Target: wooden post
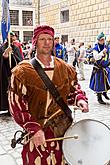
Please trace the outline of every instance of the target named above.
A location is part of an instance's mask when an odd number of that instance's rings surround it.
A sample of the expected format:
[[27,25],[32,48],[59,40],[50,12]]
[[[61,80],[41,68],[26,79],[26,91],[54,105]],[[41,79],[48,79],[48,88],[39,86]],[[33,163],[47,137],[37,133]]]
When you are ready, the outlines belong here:
[[[11,47],[10,36],[10,31],[8,34],[8,47],[10,48]],[[9,65],[11,69],[11,52],[9,52]]]

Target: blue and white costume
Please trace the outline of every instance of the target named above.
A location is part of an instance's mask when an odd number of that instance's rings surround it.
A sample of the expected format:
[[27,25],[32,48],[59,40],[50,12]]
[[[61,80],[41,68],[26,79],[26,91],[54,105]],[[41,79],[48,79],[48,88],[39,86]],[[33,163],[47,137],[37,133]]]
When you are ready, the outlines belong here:
[[90,82],[90,88],[94,91],[98,93],[108,92],[107,91],[109,88],[110,90],[110,71],[109,56],[108,50],[107,48],[107,52],[104,56],[103,51],[103,49],[107,47],[106,46],[105,44],[101,45],[102,44],[97,43],[93,49],[93,55],[95,59],[95,61],[91,77]]

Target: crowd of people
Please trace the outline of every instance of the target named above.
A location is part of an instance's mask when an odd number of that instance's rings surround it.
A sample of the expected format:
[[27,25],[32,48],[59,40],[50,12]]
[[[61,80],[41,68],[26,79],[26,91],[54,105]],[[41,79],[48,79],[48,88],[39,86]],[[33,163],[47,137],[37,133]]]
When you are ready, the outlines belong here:
[[[87,49],[85,49],[85,45],[83,41],[80,42],[78,46],[76,46],[75,39],[73,39],[67,44],[62,44],[59,37],[55,37],[55,33],[53,28],[47,25],[35,26],[33,33],[32,42],[25,43],[21,44],[17,39],[15,34],[12,32],[10,32],[10,38],[11,44],[9,47],[9,40],[2,44],[0,48],[0,87],[1,91],[0,100],[0,109],[3,111],[10,110],[9,114],[11,114],[14,119],[23,129],[30,139],[23,147],[22,156],[23,161],[23,165],[33,165],[37,164],[47,165],[51,164],[62,165],[60,164],[66,165],[62,150],[62,141],[52,141],[46,142],[46,139],[53,139],[64,135],[65,131],[68,129],[72,122],[72,118],[71,111],[67,105],[73,105],[79,107],[82,112],[89,112],[88,103],[88,99],[84,91],[82,90],[78,80],[76,67],[78,68],[80,76],[79,80],[85,80],[84,71],[84,64],[88,57],[89,63],[91,58],[94,58],[93,65],[93,70],[91,75],[90,84],[91,89],[96,92],[98,101],[101,104],[107,104],[102,100],[102,95],[108,100],[110,99],[107,94],[107,92],[110,88],[110,69],[109,67],[110,63],[109,59],[110,51],[110,41],[105,43],[106,38],[103,32],[99,34],[97,38],[97,42],[93,48],[89,43]],[[46,85],[46,83],[50,83],[50,85]],[[49,78],[42,78],[46,76]]]

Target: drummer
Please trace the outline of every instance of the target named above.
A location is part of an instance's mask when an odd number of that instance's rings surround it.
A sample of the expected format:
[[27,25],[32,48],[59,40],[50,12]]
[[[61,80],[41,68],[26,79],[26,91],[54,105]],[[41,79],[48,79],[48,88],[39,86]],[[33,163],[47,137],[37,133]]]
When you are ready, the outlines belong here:
[[[54,141],[55,139],[49,142],[45,142],[46,139],[55,138],[63,135],[67,129],[67,124],[65,119],[67,115],[64,115],[64,111],[59,107],[40,78],[34,69],[30,61],[24,61],[18,64],[12,71],[11,83],[11,87],[9,91],[9,100],[10,110],[11,114],[17,123],[28,133],[32,135],[31,140],[27,144],[23,146],[22,157],[23,161],[23,165],[58,165],[65,164],[62,151],[62,141]],[[33,45],[36,49],[35,58],[41,65],[44,70],[50,79],[55,85],[59,92],[62,97],[67,104],[76,105],[84,112],[88,112],[88,102],[84,92],[81,89],[77,79],[77,74],[75,69],[68,65],[62,60],[51,55],[54,47],[53,42],[54,44],[54,30],[52,27],[45,25],[35,27],[33,34]]]

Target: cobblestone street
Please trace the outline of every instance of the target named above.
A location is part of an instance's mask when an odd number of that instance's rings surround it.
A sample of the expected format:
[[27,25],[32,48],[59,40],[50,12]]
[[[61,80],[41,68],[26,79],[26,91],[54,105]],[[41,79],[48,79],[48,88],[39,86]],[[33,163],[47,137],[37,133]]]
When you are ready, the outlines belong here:
[[[16,130],[21,129],[13,120],[11,117],[1,114],[0,117],[0,163],[1,161],[3,165],[22,165],[21,156],[21,152],[22,146],[18,144],[17,145],[15,149],[12,149],[10,145],[10,142]],[[78,121],[82,119],[86,119],[86,118],[98,120],[110,127],[110,101],[103,100],[107,102],[107,104],[105,105],[100,105],[97,101],[96,95],[93,91],[89,89],[89,83],[91,74],[92,66],[87,64],[85,66],[85,76],[86,80],[82,81],[80,81],[80,83],[82,87],[86,92],[87,96],[89,99],[89,107],[90,111],[87,113],[81,113],[80,110],[77,110],[75,114],[75,118],[77,122]],[[110,90],[108,93],[109,97],[110,95]]]

